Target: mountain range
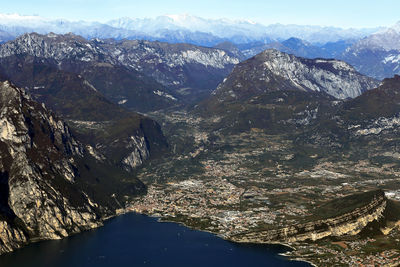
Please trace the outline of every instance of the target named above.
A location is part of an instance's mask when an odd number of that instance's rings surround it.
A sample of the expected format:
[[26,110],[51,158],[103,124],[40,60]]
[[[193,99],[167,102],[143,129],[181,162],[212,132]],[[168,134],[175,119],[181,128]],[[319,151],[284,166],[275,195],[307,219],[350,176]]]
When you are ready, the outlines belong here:
[[[207,157],[207,145],[214,146],[220,136],[237,136],[240,143],[243,132],[263,132],[263,138],[278,137],[295,148],[294,161],[302,156],[309,161],[334,155],[342,160],[347,155],[363,160],[373,157],[395,158],[398,152],[400,76],[382,79],[396,73],[398,26],[370,35],[368,31],[291,27],[284,30],[276,25],[270,28],[270,36],[264,35],[267,27],[248,21],[233,22],[224,20],[210,21],[188,16],[181,17],[167,16],[151,20],[116,20],[108,24],[44,20],[38,17],[3,16],[1,30],[12,39],[0,45],[0,229],[0,253],[11,251],[35,240],[56,239],[101,225],[103,220],[122,212],[131,199],[146,192],[146,186],[137,176],[138,170],[157,163],[163,157],[171,167],[176,159],[196,162],[195,156]],[[206,39],[214,48],[185,43],[174,43],[186,25],[191,25],[191,36],[209,37],[220,34],[216,39]],[[165,121],[155,121],[163,116],[175,119],[174,127],[185,124],[198,130],[194,135],[180,139],[186,128],[169,129],[169,136],[164,135]],[[172,38],[167,42],[147,40],[128,40],[140,36],[145,38],[152,29],[159,29]],[[194,143],[204,145],[201,150],[185,155],[175,151],[169,140],[176,140],[189,151],[195,151]],[[378,61],[390,67],[386,72],[365,67]],[[50,28],[55,32],[73,29],[87,32],[81,36],[71,33],[47,33]],[[190,170],[177,161],[177,172]],[[212,33],[194,32],[206,29],[213,24]],[[377,57],[368,57],[369,53],[376,53]],[[33,29],[40,33],[25,33]],[[282,34],[290,28],[288,36]],[[268,154],[269,146],[262,150]]]
[[345,52],[340,57],[353,65],[362,73],[381,79],[392,76],[400,73],[400,22],[390,28],[376,33],[364,38],[353,45],[347,48]]
[[234,132],[252,128],[259,128],[274,132],[280,131],[284,132],[293,127],[292,131],[299,127],[307,127],[318,117],[320,113],[331,112],[335,109],[333,103],[339,103],[343,100],[355,98],[367,91],[378,86],[379,81],[360,74],[350,65],[342,61],[331,59],[310,59],[298,57],[273,49],[269,49],[237,65],[231,73],[216,89],[209,98],[200,103],[196,108],[199,113],[220,117],[220,123],[215,126]]
[[301,39],[292,37],[283,41],[275,41],[267,43],[257,42],[242,44],[234,44],[221,46],[220,47],[236,53],[239,58],[246,59],[251,57],[267,49],[272,48],[301,57],[312,58],[336,58],[347,62],[356,68],[357,71],[380,80],[390,77],[396,74],[400,74],[400,24],[399,23],[389,28],[370,35],[360,39],[345,39],[334,42],[328,42],[322,45],[314,44]]
[[71,32],[89,39],[93,38],[136,39],[157,40],[175,43],[179,42],[192,43],[197,45],[212,46],[223,41],[230,41],[236,43],[246,43],[258,41],[265,43],[272,41],[282,41],[291,37],[300,38],[310,42],[323,44],[329,42],[334,42],[345,39],[359,39],[379,30],[379,28],[353,29],[344,29],[333,27],[290,25],[274,24],[267,26],[247,20],[211,19],[206,19],[189,15],[167,15],[154,18],[135,19],[129,18],[120,18],[103,23],[95,22],[59,20],[53,20],[35,16],[22,16],[15,14],[0,14],[0,29],[3,33],[1,36],[3,41],[9,40],[25,33],[34,32],[45,34],[52,32],[62,34]]
[[[118,42],[129,44],[129,41],[118,41],[123,39],[132,40],[158,41],[172,44],[183,43],[209,47],[214,47],[229,51],[237,58],[241,60],[251,57],[267,49],[272,48],[301,57],[316,58],[335,58],[343,60],[354,66],[359,72],[378,79],[383,79],[400,73],[399,34],[399,22],[391,27],[356,29],[344,29],[332,27],[292,25],[273,24],[267,26],[248,20],[206,19],[189,15],[167,15],[154,18],[121,18],[105,22],[70,21],[62,19],[55,20],[43,18],[38,16],[23,16],[15,14],[0,14],[0,42],[10,41],[24,34],[34,32],[45,35],[52,33],[61,34],[73,33],[87,39],[113,39]],[[231,43],[234,47],[221,47],[225,43]]]
[[126,195],[136,195],[145,192],[145,186],[137,178],[120,168],[115,167],[108,159],[100,155],[97,149],[86,143],[81,142],[66,123],[42,104],[35,101],[22,89],[9,82],[0,82],[0,188],[0,225],[2,230],[0,236],[0,253],[8,252],[20,247],[34,240],[57,239],[92,228],[100,226],[103,219],[114,214],[116,209],[121,208],[119,201],[123,202]]
[[[10,61],[12,57],[15,63],[7,62],[6,76],[12,78],[13,74],[18,76],[21,63],[17,64],[14,60],[27,62],[26,57],[33,57],[39,64],[43,64],[64,72],[74,73],[84,78],[88,84],[106,96],[111,101],[121,106],[141,112],[145,112],[188,102],[202,94],[206,94],[214,89],[239,61],[235,56],[223,50],[212,48],[200,47],[188,44],[172,44],[157,42],[129,40],[116,41],[95,39],[90,40],[71,34],[60,35],[52,34],[42,35],[35,33],[23,35],[14,40],[0,46],[0,57],[2,61]],[[25,77],[20,85],[39,93],[44,85],[38,81],[34,82]],[[9,64],[16,67],[15,69],[9,68]]]

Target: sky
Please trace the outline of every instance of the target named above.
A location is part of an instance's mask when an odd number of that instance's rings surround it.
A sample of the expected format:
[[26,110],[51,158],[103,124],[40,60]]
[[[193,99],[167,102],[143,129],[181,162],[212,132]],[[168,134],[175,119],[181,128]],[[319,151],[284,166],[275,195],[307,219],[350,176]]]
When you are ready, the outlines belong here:
[[400,20],[400,0],[394,0],[275,0],[201,0],[118,0],[1,0],[0,13],[16,13],[22,15],[37,15],[48,18],[61,18],[70,20],[105,21],[122,17],[141,18],[148,17],[152,18],[160,15],[183,14],[188,14],[206,18],[222,18],[251,20],[266,25],[275,23],[309,25],[334,26],[345,28],[368,28],[382,26],[391,26]]

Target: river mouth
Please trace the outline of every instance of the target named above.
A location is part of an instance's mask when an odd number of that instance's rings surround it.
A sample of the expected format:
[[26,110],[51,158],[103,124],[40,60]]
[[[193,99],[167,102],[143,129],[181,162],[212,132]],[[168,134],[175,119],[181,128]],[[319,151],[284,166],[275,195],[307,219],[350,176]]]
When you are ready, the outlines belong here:
[[286,252],[289,248],[279,245],[266,245],[238,244],[224,240],[210,233],[190,229],[182,225],[166,222],[159,223],[156,218],[133,213],[129,213],[108,220],[103,227],[95,229],[60,240],[45,241],[34,243],[14,252],[0,256],[1,267],[38,266],[54,266],[58,267],[81,266],[172,266],[176,267],[185,266],[196,267],[207,266],[311,266],[307,263],[303,262],[292,261],[278,254]]

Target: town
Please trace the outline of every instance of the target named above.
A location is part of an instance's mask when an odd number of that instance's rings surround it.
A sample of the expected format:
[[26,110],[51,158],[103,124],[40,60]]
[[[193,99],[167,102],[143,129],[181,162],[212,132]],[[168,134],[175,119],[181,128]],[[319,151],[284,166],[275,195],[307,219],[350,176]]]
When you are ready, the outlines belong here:
[[[179,155],[165,163],[158,164],[156,169],[150,166],[143,168],[139,174],[140,179],[148,182],[148,191],[145,196],[130,200],[127,210],[158,217],[163,221],[179,222],[193,228],[211,232],[229,240],[233,236],[243,233],[272,229],[277,229],[303,221],[315,213],[315,208],[329,201],[349,195],[379,188],[384,189],[386,197],[394,200],[398,199],[400,186],[398,179],[400,172],[393,164],[378,165],[362,160],[354,164],[345,160],[333,163],[327,160],[318,160],[319,156],[312,152],[309,156],[315,163],[306,168],[298,168],[293,165],[294,154],[292,145],[280,136],[268,136],[256,130],[227,138],[222,136],[210,146],[208,140],[209,136],[201,131],[199,125],[200,121],[192,118],[185,120],[184,115],[175,114],[168,119],[189,125],[184,134],[184,138],[191,137],[193,149],[186,151],[186,156]],[[340,236],[334,239],[324,239],[313,242],[297,242],[286,244],[296,249],[285,255],[294,259],[303,259],[323,266],[324,261],[347,266],[394,265],[400,254],[399,246],[394,245],[390,249],[380,248],[373,245],[377,242],[396,243],[400,236],[396,227],[388,234],[379,233],[376,239],[358,236],[352,240],[342,241]],[[364,255],[355,254],[351,251],[363,251]]]

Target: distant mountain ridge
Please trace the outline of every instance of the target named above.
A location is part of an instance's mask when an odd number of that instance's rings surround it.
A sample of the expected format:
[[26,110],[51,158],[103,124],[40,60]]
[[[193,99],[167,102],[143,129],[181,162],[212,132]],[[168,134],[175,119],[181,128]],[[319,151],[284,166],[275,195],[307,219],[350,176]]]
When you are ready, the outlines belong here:
[[[323,43],[337,41],[343,39],[360,38],[378,30],[376,29],[343,29],[335,27],[312,26],[306,25],[294,25],[272,24],[267,26],[248,20],[212,19],[206,19],[185,14],[187,15],[169,15],[161,16],[151,19],[137,19],[123,18],[107,22],[107,24],[115,27],[149,33],[155,36],[161,29],[180,30],[187,30],[193,32],[205,32],[221,38],[229,39],[236,43],[245,43],[251,41],[267,39],[281,41],[293,37],[300,38],[313,43]],[[240,41],[239,36],[243,37]]]
[[43,34],[52,33],[63,34],[71,32],[86,38],[143,39],[152,41],[156,40],[170,42],[184,42],[207,46],[213,46],[224,41],[230,41],[236,43],[246,43],[258,41],[265,43],[273,41],[282,41],[292,37],[299,38],[312,43],[321,43],[334,42],[345,39],[359,39],[378,31],[381,28],[349,29],[343,29],[335,27],[272,24],[267,26],[247,20],[211,19],[206,19],[189,15],[169,15],[152,18],[121,18],[109,21],[105,23],[81,21],[70,21],[62,19],[54,20],[44,18],[37,16],[22,16],[15,14],[0,14],[0,30],[5,33],[0,35],[0,41],[6,41],[28,32],[37,32]]
[[189,15],[168,15],[151,18],[120,18],[106,22],[70,21],[63,19],[48,19],[37,16],[23,16],[15,14],[0,14],[0,43],[7,42],[27,33],[36,32],[43,35],[72,33],[83,37],[84,39],[94,41],[98,39],[108,42],[112,39],[118,42],[125,39],[129,40],[156,41],[173,44],[182,43],[208,47],[215,47],[229,52],[240,60],[249,58],[267,49],[272,48],[301,57],[312,58],[334,58],[346,61],[355,67],[359,72],[377,79],[383,79],[400,73],[400,22],[391,27],[387,27],[356,29],[345,29],[334,27],[274,24],[266,26],[249,20],[207,19]]
[[[276,42],[278,41],[267,43],[257,42],[245,44],[240,44],[236,46],[244,58],[249,58],[258,54],[265,50],[270,49],[276,49],[282,52],[292,54],[296,56],[310,58],[339,58],[347,48],[354,44],[358,40],[350,39],[346,40],[342,40],[335,42],[329,42],[323,45],[316,45],[306,41],[299,38],[292,37],[288,39],[280,42]],[[234,48],[230,47],[231,50],[234,54]]]
[[359,71],[367,75],[380,79],[391,77],[396,74],[400,74],[400,22],[388,29],[386,29],[362,39],[354,44],[353,46],[349,47],[341,57],[344,60],[355,66]]

